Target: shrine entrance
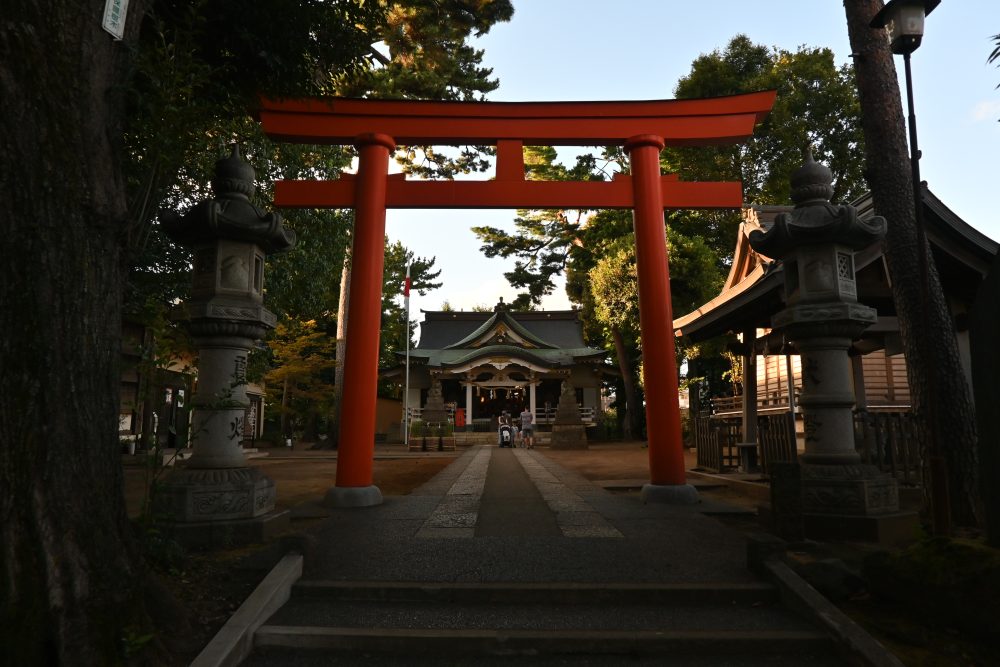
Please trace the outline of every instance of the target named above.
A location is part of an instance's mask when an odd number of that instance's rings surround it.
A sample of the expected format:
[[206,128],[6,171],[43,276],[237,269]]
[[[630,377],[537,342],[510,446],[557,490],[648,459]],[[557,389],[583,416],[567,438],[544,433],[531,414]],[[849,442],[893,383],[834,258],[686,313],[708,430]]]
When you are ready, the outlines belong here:
[[[264,132],[273,139],[290,142],[357,146],[359,154],[358,174],[343,174],[335,181],[295,180],[275,183],[275,206],[283,207],[355,209],[352,281],[350,288],[340,443],[335,487],[326,495],[328,505],[354,507],[380,504],[382,497],[372,478],[386,208],[396,208],[633,209],[651,482],[643,488],[643,500],[683,503],[695,502],[698,494],[685,480],[664,220],[664,209],[740,208],[743,203],[741,182],[680,182],[675,175],[661,175],[659,153],[664,147],[722,145],[745,140],[772,107],[776,92],[763,92],[708,99],[608,102],[532,102],[520,103],[357,100],[353,99],[263,101],[259,114]],[[491,145],[496,147],[496,176],[490,181],[407,181],[403,175],[388,175],[389,156],[398,145]],[[629,156],[631,175],[617,174],[612,181],[550,182],[524,180],[524,145],[569,146],[623,146]]]

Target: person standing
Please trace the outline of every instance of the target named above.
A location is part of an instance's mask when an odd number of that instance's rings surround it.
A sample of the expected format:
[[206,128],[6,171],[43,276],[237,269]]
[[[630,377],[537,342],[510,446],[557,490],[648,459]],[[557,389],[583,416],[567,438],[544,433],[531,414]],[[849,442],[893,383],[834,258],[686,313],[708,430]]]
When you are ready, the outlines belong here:
[[533,415],[527,406],[520,414],[521,431],[525,447],[529,449],[533,449],[534,443],[534,430]]

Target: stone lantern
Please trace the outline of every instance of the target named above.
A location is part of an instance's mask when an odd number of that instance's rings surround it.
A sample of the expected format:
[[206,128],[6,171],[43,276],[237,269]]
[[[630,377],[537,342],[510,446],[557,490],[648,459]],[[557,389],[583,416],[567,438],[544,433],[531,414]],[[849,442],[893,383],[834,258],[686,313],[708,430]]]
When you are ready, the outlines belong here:
[[881,539],[878,534],[886,532],[879,518],[898,514],[898,485],[892,477],[881,473],[875,466],[862,464],[855,448],[853,412],[855,397],[849,349],[865,328],[878,321],[875,309],[858,303],[853,253],[883,238],[887,226],[883,217],[860,220],[854,206],[830,204],[832,173],[808,154],[804,164],[791,176],[793,211],[778,216],[771,230],[752,232],[748,240],[756,252],[783,260],[786,307],[772,318],[772,327],[794,343],[801,356],[803,386],[799,400],[804,420],[805,450],[801,457],[802,509],[807,533],[828,534],[833,528],[843,536]]
[[164,232],[174,241],[194,251],[192,297],[186,304],[188,328],[199,354],[197,389],[193,397],[192,454],[185,467],[172,471],[158,496],[158,509],[172,516],[179,539],[191,543],[213,542],[223,533],[226,540],[245,541],[263,538],[265,530],[287,522],[286,513],[275,513],[275,483],[256,468],[249,468],[242,447],[245,409],[250,405],[245,391],[248,352],[276,322],[276,317],[262,306],[265,256],[293,248],[296,234],[283,226],[280,214],[262,212],[253,203],[255,172],[234,147],[231,155],[217,161],[212,186],[215,198],[197,204],[184,215],[166,214],[161,217]]
[[550,438],[550,448],[555,449],[588,449],[586,430],[581,418],[579,406],[576,399],[576,391],[569,377],[562,381],[559,400],[555,415]]

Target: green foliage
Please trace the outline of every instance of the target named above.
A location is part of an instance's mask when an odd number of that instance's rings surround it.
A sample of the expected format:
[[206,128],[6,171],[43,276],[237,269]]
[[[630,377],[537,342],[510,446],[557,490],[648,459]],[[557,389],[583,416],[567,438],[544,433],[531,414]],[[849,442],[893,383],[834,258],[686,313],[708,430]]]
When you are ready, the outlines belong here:
[[133,626],[130,626],[125,629],[121,642],[122,657],[127,658],[134,656],[144,650],[147,645],[155,639],[156,633],[145,633]]
[[[610,244],[589,273],[591,291],[594,302],[594,317],[605,326],[616,327],[626,334],[639,336],[638,287],[633,234],[627,234]],[[717,294],[723,280],[715,268],[715,255],[703,240],[697,237],[687,237],[672,228],[667,228],[667,246],[670,263],[672,308],[674,312],[687,312]]]
[[827,164],[834,173],[834,201],[855,199],[866,191],[862,173],[863,137],[860,125],[860,107],[850,65],[835,66],[833,52],[827,48],[800,47],[795,53],[752,43],[746,35],[736,35],[723,50],[699,56],[692,64],[692,72],[679,81],[675,89],[676,98],[699,98],[775,89],[778,94],[772,111],[749,140],[738,145],[713,148],[670,148],[665,151],[665,162],[685,180],[742,180],[746,202],[783,204],[789,200],[789,176],[802,162],[803,149],[811,145],[816,159]]
[[[473,227],[473,231],[482,242],[481,251],[488,257],[516,257],[514,269],[503,274],[514,288],[525,289],[511,305],[513,310],[525,310],[538,305],[544,296],[552,293],[554,286],[553,277],[563,272],[574,249],[574,243],[584,224],[584,211],[545,210],[519,210],[515,220],[516,232],[511,234],[494,227]],[[603,180],[603,175],[597,169],[597,162],[592,155],[582,156],[571,170],[556,162],[556,151],[552,147],[528,146],[523,149],[527,180],[553,181],[584,180]]]
[[333,395],[334,375],[336,364],[336,340],[324,330],[313,320],[305,321],[291,320],[279,324],[269,342],[275,365],[265,376],[269,403],[287,418],[291,418],[293,423],[306,424],[324,417],[328,413]]
[[[834,201],[852,200],[867,191],[862,172],[863,136],[860,125],[860,110],[851,65],[836,67],[831,49],[803,47],[794,52],[754,44],[745,35],[736,35],[725,48],[695,58],[690,74],[680,80],[675,89],[676,98],[711,97],[775,89],[778,95],[772,111],[749,140],[736,145],[713,147],[667,147],[662,157],[665,168],[686,181],[742,181],[745,203],[786,204],[790,197],[789,175],[801,165],[803,150],[811,145],[815,158],[827,164],[834,173]],[[670,225],[690,236],[701,236],[718,254],[720,270],[727,270],[740,217],[735,211],[677,211],[670,215]]]
[[[781,204],[789,200],[789,175],[801,164],[803,148],[811,145],[817,158],[827,163],[835,174],[835,199],[853,199],[866,189],[862,177],[860,111],[851,66],[837,67],[830,49],[802,47],[793,52],[753,44],[746,36],[738,35],[723,49],[698,57],[692,64],[691,72],[677,83],[675,94],[678,98],[711,97],[771,89],[779,91],[773,111],[755,131],[753,139],[736,146],[684,148],[670,147],[662,153],[662,167],[687,181],[742,180],[747,203]],[[519,211],[514,234],[490,227],[475,228],[486,256],[515,257],[515,269],[505,275],[512,285],[522,290],[514,306],[536,304],[554,288],[554,277],[565,271],[567,295],[581,308],[586,339],[614,351],[613,334],[620,334],[626,355],[638,360],[639,333],[631,214],[627,211],[599,211],[590,215],[577,211]],[[682,315],[715,296],[732,261],[733,244],[740,218],[736,211],[672,211],[667,218],[673,314]],[[543,147],[524,149],[527,178],[555,180],[604,179],[609,171],[628,172],[628,158],[620,147],[606,148],[600,156],[583,155],[571,170],[557,163],[554,149]],[[620,360],[636,374],[638,363]]]
[[[166,304],[187,297],[189,254],[166,240],[153,224],[157,210],[182,210],[210,195],[207,186],[215,160],[227,144],[238,143],[256,170],[259,184],[279,178],[333,178],[349,164],[354,150],[348,147],[276,144],[263,136],[253,114],[260,95],[280,97],[339,95],[429,99],[471,99],[496,88],[497,82],[481,64],[483,52],[467,46],[469,36],[485,34],[496,21],[508,21],[513,12],[509,0],[398,0],[394,2],[360,2],[356,0],[313,0],[248,3],[237,0],[199,0],[194,3],[155,0],[144,18],[129,85],[124,92],[128,107],[125,171],[130,199],[129,260],[132,267],[128,301],[145,302],[151,295]],[[336,309],[335,289],[344,251],[349,245],[350,220],[342,213],[330,211],[287,211],[286,218],[301,240],[294,259],[278,259],[268,268],[269,306],[302,319],[314,319]],[[481,154],[471,148],[455,160],[439,158],[435,169],[444,175],[477,167]],[[375,48],[379,42],[389,46],[388,57]],[[259,197],[266,202],[270,194],[265,186]]]
[[290,318],[323,320],[335,317],[339,302],[340,281],[345,254],[349,248],[354,212],[347,210],[312,210],[298,212],[286,220],[287,226],[295,230],[298,240],[296,247],[290,252],[273,256],[268,259],[265,281],[265,305],[281,318]]
[[377,30],[378,37],[389,51],[386,56],[371,48],[370,55],[379,62],[380,67],[369,67],[341,80],[337,88],[346,96],[358,97],[374,95],[379,97],[454,100],[482,99],[482,95],[497,88],[498,82],[490,77],[492,70],[481,66],[483,51],[472,48],[467,42],[470,35],[481,37],[496,23],[509,21],[513,14],[512,4],[507,0],[404,0],[379,4],[385,7],[385,16]]
[[[390,367],[400,363],[396,353],[405,350],[407,337],[412,341],[416,330],[415,320],[407,321],[405,307],[401,304],[406,273],[406,267],[410,266],[411,290],[423,296],[431,290],[439,288],[442,284],[437,280],[440,275],[440,270],[433,270],[436,258],[417,257],[398,242],[389,244],[387,240],[382,291],[382,311],[379,367]],[[379,381],[379,395],[399,397],[401,389],[398,384]]]
[[[996,43],[996,47],[992,50],[987,60],[988,63],[992,63],[1000,59],[1000,33],[989,38]],[[996,88],[1000,89],[1000,84],[998,84]]]
[[[257,204],[267,209],[273,179],[333,179],[352,162],[353,147],[273,143],[263,134],[253,115],[261,95],[278,98],[332,95],[424,99],[477,99],[499,84],[481,64],[483,52],[468,46],[469,37],[484,35],[495,22],[510,20],[513,10],[509,0],[403,0],[372,2],[353,0],[282,0],[252,4],[235,0],[154,0],[143,20],[140,38],[132,57],[134,69],[124,92],[128,110],[124,167],[129,196],[128,260],[131,265],[126,301],[133,310],[150,303],[173,304],[189,297],[190,252],[171,243],[154,223],[158,211],[168,209],[181,212],[212,195],[207,186],[223,148],[236,142],[257,173]],[[304,372],[295,348],[316,344],[313,336],[333,326],[339,303],[341,268],[351,243],[351,212],[323,210],[284,210],[285,224],[296,232],[299,242],[293,252],[269,258],[265,282],[266,304],[290,329],[273,337],[278,350],[257,352],[252,357],[252,375],[291,383],[283,417],[319,419],[328,401],[328,370],[313,356]],[[381,361],[389,361],[386,349],[401,349],[411,331],[393,300],[399,294],[406,251],[399,245],[387,253]],[[481,153],[472,146],[456,157],[431,155],[409,171],[445,176],[486,166]],[[419,292],[431,288],[433,257],[414,281]],[[318,323],[316,333],[291,333],[310,321]],[[312,396],[317,401],[308,409],[304,405]],[[333,353],[320,354],[332,363]]]
[[996,594],[1000,587],[1000,552],[976,541],[935,537],[923,540],[905,549],[892,552],[877,552],[865,559],[863,573],[872,592],[884,599],[913,608],[936,623],[994,640],[1000,632],[1000,598]]
[[[589,272],[590,286],[593,303],[593,317],[606,331],[617,329],[626,340],[626,346],[637,348],[640,333],[638,286],[633,236],[628,234],[609,245],[604,255]],[[701,238],[689,238],[668,227],[667,234],[667,249],[670,260],[672,312],[687,312],[715,295],[721,286],[721,276],[716,272],[714,255]]]
[[[835,200],[852,199],[865,192],[860,156],[863,152],[859,105],[850,66],[836,67],[830,49],[801,47],[795,53],[754,44],[745,36],[737,35],[723,50],[700,56],[693,62],[691,73],[679,81],[674,94],[679,98],[710,97],[770,89],[779,91],[773,110],[749,141],[733,146],[665,149],[662,159],[665,171],[678,173],[682,181],[742,180],[747,203],[783,203],[789,200],[789,175],[801,165],[803,148],[811,145],[816,159],[826,162],[834,172]],[[554,288],[553,277],[566,270],[569,297],[587,310],[588,302],[584,276],[596,262],[586,256],[601,254],[605,242],[630,231],[631,219],[627,212],[601,212],[586,219],[577,211],[519,211],[513,235],[492,227],[474,227],[486,256],[516,257],[515,269],[505,275],[513,286],[523,290],[515,306],[537,303]],[[716,274],[728,270],[739,214],[731,211],[679,211],[670,213],[670,228],[715,253]],[[546,147],[525,148],[526,177],[549,180],[602,180],[609,169],[628,172],[627,160],[621,148],[607,148],[598,159],[592,155],[581,156],[571,170],[555,162],[555,150]],[[670,265],[680,260],[686,250],[675,250]],[[675,300],[675,313],[687,312]]]
[[594,315],[598,321],[608,327],[615,327],[634,338],[639,335],[637,274],[634,250],[626,244],[635,240],[629,235],[619,245],[612,247],[590,272],[590,286],[594,300]]

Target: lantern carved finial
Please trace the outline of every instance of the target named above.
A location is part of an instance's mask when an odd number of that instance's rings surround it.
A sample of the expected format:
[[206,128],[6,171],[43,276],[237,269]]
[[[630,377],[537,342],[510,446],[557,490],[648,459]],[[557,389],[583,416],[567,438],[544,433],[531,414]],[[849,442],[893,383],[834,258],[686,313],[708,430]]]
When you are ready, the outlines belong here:
[[794,172],[791,178],[792,198],[796,205],[791,212],[778,215],[772,227],[767,232],[756,230],[750,233],[749,241],[754,250],[768,257],[783,258],[805,245],[835,244],[857,250],[867,246],[884,236],[886,228],[885,218],[874,216],[866,220],[859,219],[857,208],[846,204],[831,204],[830,199],[833,194],[831,169],[813,159],[811,151],[807,149],[803,165]]
[[215,165],[215,173],[211,182],[214,194],[219,197],[241,195],[249,199],[255,195],[255,172],[251,165],[244,161],[241,157],[238,144],[233,144],[230,155],[217,161]]
[[811,146],[807,146],[804,152],[804,163],[792,175],[790,179],[791,187],[791,198],[797,206],[805,205],[813,202],[820,203],[828,202],[832,198],[834,191],[832,186],[833,176],[832,171],[824,165],[814,160]]
[[160,219],[164,231],[175,243],[194,248],[223,239],[257,244],[268,255],[286,251],[295,246],[296,238],[295,232],[284,226],[281,215],[274,212],[266,213],[249,201],[255,192],[255,173],[252,167],[242,159],[238,147],[234,144],[231,155],[217,161],[212,181],[213,198],[199,203],[182,216],[172,212],[161,212]]

